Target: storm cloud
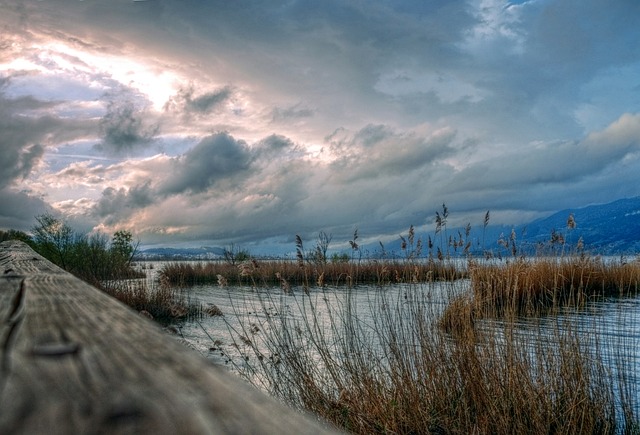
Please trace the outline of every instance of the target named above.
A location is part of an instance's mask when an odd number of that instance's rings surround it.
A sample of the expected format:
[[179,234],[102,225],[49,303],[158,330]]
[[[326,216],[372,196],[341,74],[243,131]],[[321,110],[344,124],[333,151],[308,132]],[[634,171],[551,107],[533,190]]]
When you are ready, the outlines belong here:
[[31,195],[26,192],[17,192],[6,188],[0,190],[0,203],[3,205],[0,208],[0,228],[9,228],[24,231],[28,231],[31,229],[34,216],[40,215],[45,212],[51,211],[51,207],[39,197]]
[[205,191],[217,183],[224,182],[233,184],[235,179],[248,170],[251,162],[251,154],[245,142],[236,140],[227,133],[219,133],[203,138],[199,143],[182,156],[177,157],[170,162],[166,176],[159,189],[161,194],[197,193]]
[[10,199],[27,198],[30,206],[1,222],[14,222],[28,211],[48,207],[67,216],[82,216],[92,227],[111,231],[123,226],[141,235],[145,244],[254,242],[255,247],[290,239],[292,233],[332,232],[335,240],[348,239],[357,226],[364,237],[395,237],[409,225],[424,226],[444,201],[463,223],[490,210],[495,223],[517,224],[561,208],[582,206],[640,193],[640,50],[639,3],[566,0],[452,0],[364,3],[335,1],[207,2],[185,4],[176,0],[100,2],[9,0],[1,5],[0,92],[0,193]]
[[[77,128],[77,123],[71,122],[46,114],[42,114],[38,110],[50,108],[51,104],[29,97],[7,98],[0,84],[0,203],[3,204],[0,211],[0,227],[28,230],[32,217],[49,209],[48,205],[39,194],[21,185],[42,162],[47,147],[57,138],[72,137]],[[7,85],[10,81],[6,78],[3,85]],[[23,116],[26,111],[31,116]]]
[[100,122],[100,129],[104,140],[96,146],[100,150],[110,153],[121,154],[127,154],[141,147],[144,147],[150,143],[158,132],[159,128],[157,125],[149,125],[144,118],[144,112],[136,109],[135,105],[128,100],[123,102],[110,102],[107,108],[107,112]]
[[165,106],[165,110],[184,111],[188,113],[205,114],[214,110],[232,97],[232,87],[226,86],[216,90],[196,95],[194,88],[192,85],[185,89],[180,89],[176,96],[172,98]]
[[107,225],[112,225],[127,218],[137,210],[142,209],[154,203],[149,181],[147,183],[129,188],[130,189],[123,188],[117,189],[110,187],[104,190],[100,199],[94,207],[94,211],[100,218],[104,218]]
[[49,116],[31,117],[17,116],[20,111],[30,106],[37,106],[36,102],[31,99],[8,99],[4,97],[0,88],[0,135],[0,181],[0,190],[16,180],[26,178],[41,159],[45,149],[42,142],[50,131],[58,128],[57,120]]

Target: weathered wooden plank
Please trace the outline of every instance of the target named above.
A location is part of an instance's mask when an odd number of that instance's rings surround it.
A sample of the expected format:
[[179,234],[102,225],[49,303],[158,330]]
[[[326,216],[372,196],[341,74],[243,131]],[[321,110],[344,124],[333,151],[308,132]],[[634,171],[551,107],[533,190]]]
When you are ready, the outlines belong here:
[[102,292],[59,269],[20,242],[2,242],[0,246],[0,387],[0,433],[152,433],[156,434],[177,433],[335,433],[311,416],[301,414],[286,407],[187,349],[167,335],[156,325]]

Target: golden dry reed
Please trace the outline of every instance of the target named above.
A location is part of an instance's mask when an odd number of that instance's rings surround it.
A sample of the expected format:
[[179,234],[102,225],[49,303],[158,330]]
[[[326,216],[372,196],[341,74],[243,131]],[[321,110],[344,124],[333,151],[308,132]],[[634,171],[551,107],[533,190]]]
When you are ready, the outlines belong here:
[[[581,312],[591,302],[607,296],[625,297],[637,295],[640,278],[640,262],[610,262],[578,252],[568,255],[564,238],[553,232],[554,257],[523,258],[514,233],[503,243],[512,257],[507,260],[467,258],[466,272],[459,272],[443,244],[435,259],[409,255],[405,262],[364,262],[365,275],[357,275],[350,263],[339,274],[326,268],[317,272],[307,269],[300,277],[305,292],[295,293],[295,302],[263,292],[262,306],[280,306],[277,312],[286,312],[286,304],[296,304],[303,312],[302,318],[283,315],[241,319],[247,326],[266,321],[256,333],[244,327],[243,334],[254,353],[240,373],[249,381],[296,408],[307,410],[350,432],[360,434],[597,434],[640,433],[638,388],[633,365],[637,343],[594,324],[581,327],[564,314]],[[342,283],[355,276],[359,283],[401,283],[400,293],[378,285],[365,312],[352,295],[362,289],[314,287],[311,276]],[[437,232],[446,240],[448,210],[437,214]],[[412,231],[402,241],[416,252]],[[434,276],[433,264],[448,272]],[[568,228],[573,230],[576,221],[569,219]],[[292,277],[288,269],[277,275]],[[298,270],[308,266],[299,261]]]
[[[428,240],[429,257],[420,257],[421,243],[415,242],[413,227],[402,241],[407,256],[405,262],[351,261],[342,264],[312,263],[303,255],[302,240],[297,240],[297,262],[249,262],[234,270],[220,264],[196,265],[170,265],[162,274],[171,283],[188,284],[204,278],[224,283],[279,284],[286,292],[257,292],[262,307],[275,306],[278,313],[286,313],[293,303],[303,316],[236,313],[242,325],[239,339],[254,352],[239,369],[243,377],[293,407],[309,411],[354,434],[597,434],[640,433],[638,388],[632,363],[637,345],[623,335],[611,338],[611,332],[596,325],[576,324],[563,312],[579,313],[590,301],[607,296],[634,296],[638,290],[640,263],[609,262],[580,254],[566,255],[565,236],[552,231],[553,258],[523,258],[514,233],[502,243],[512,257],[509,261],[469,259],[465,272],[460,272],[448,255],[458,247],[468,253],[468,233],[452,240],[447,231],[448,210],[445,205],[436,215],[436,235]],[[367,289],[352,289],[351,284],[397,283],[397,287],[373,286]],[[373,291],[365,308],[354,300],[361,291]],[[567,223],[568,232],[576,227],[572,216]],[[357,251],[356,232],[350,244]],[[326,284],[349,284],[344,287],[330,287]]]
[[205,312],[211,315],[215,315],[204,309],[198,301],[191,300],[187,294],[178,289],[163,285],[150,285],[144,280],[131,280],[127,281],[121,280],[101,284],[101,289],[107,293],[140,313],[157,321],[162,324],[167,324],[175,320],[199,318]]
[[637,295],[640,281],[640,263],[636,261],[611,260],[607,261],[599,257],[592,258],[587,256],[564,256],[526,259],[520,258],[506,262],[494,264],[484,264],[480,261],[470,261],[468,270],[471,282],[471,295],[464,295],[451,306],[449,315],[456,315],[455,311],[460,309],[465,310],[463,316],[482,317],[535,316],[551,314],[564,307],[580,307],[591,301],[611,296],[618,297]]
[[160,279],[171,286],[188,286],[218,283],[218,276],[223,276],[228,285],[250,285],[254,284],[279,286],[284,278],[290,285],[305,285],[305,283],[328,285],[389,284],[393,283],[420,282],[432,280],[453,280],[465,277],[466,272],[455,267],[455,265],[437,261],[410,264],[401,261],[365,260],[357,262],[341,262],[318,265],[312,263],[302,262],[263,260],[251,260],[235,265],[224,262],[175,262],[165,265],[160,271]]
[[[297,292],[295,301],[263,293],[263,306],[282,306],[276,311],[285,312],[285,304],[296,304],[303,308],[303,319],[292,316],[243,317],[246,326],[263,322],[256,332],[245,332],[253,353],[242,373],[244,377],[294,407],[309,411],[352,433],[365,434],[505,434],[588,433],[593,434],[638,433],[638,396],[633,374],[622,369],[624,362],[635,355],[633,347],[613,344],[615,351],[605,352],[593,343],[604,339],[608,332],[594,328],[587,339],[566,316],[535,317],[524,328],[516,316],[495,320],[498,312],[485,307],[485,316],[479,317],[472,312],[473,305],[465,302],[460,293],[466,294],[464,281],[404,283],[400,293],[378,286],[365,309],[354,302],[353,294],[362,290],[312,288],[310,292]],[[442,329],[443,316],[434,300],[449,301],[449,322],[457,322],[457,328]],[[565,282],[566,267],[554,266],[551,271],[555,275],[544,282]],[[542,272],[532,262],[509,266],[525,276],[527,267]],[[549,314],[560,310],[559,297],[544,310]],[[620,280],[623,289],[635,288],[635,283]],[[611,366],[618,367],[619,373],[613,375]]]

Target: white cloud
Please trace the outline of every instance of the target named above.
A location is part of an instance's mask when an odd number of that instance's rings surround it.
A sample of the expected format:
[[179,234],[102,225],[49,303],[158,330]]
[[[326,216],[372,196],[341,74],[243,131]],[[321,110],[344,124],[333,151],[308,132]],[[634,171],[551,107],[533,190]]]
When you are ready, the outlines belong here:
[[524,53],[527,34],[522,25],[521,16],[524,12],[523,9],[533,2],[524,2],[524,4],[516,4],[507,0],[482,0],[469,3],[478,22],[466,31],[465,40],[459,45],[464,49],[474,53],[479,53],[483,55],[492,56],[491,51],[497,51],[508,54],[520,55]]

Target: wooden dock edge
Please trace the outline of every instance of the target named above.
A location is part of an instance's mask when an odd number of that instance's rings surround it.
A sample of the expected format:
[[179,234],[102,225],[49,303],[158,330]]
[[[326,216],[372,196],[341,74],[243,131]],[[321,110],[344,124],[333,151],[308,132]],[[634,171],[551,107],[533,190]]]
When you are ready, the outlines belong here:
[[67,273],[36,253],[25,242],[9,241],[0,244],[0,434],[76,434],[93,433],[180,434],[313,434],[336,433],[336,429],[324,424],[313,416],[302,414],[287,407],[185,347],[164,333],[159,326],[97,289]]

